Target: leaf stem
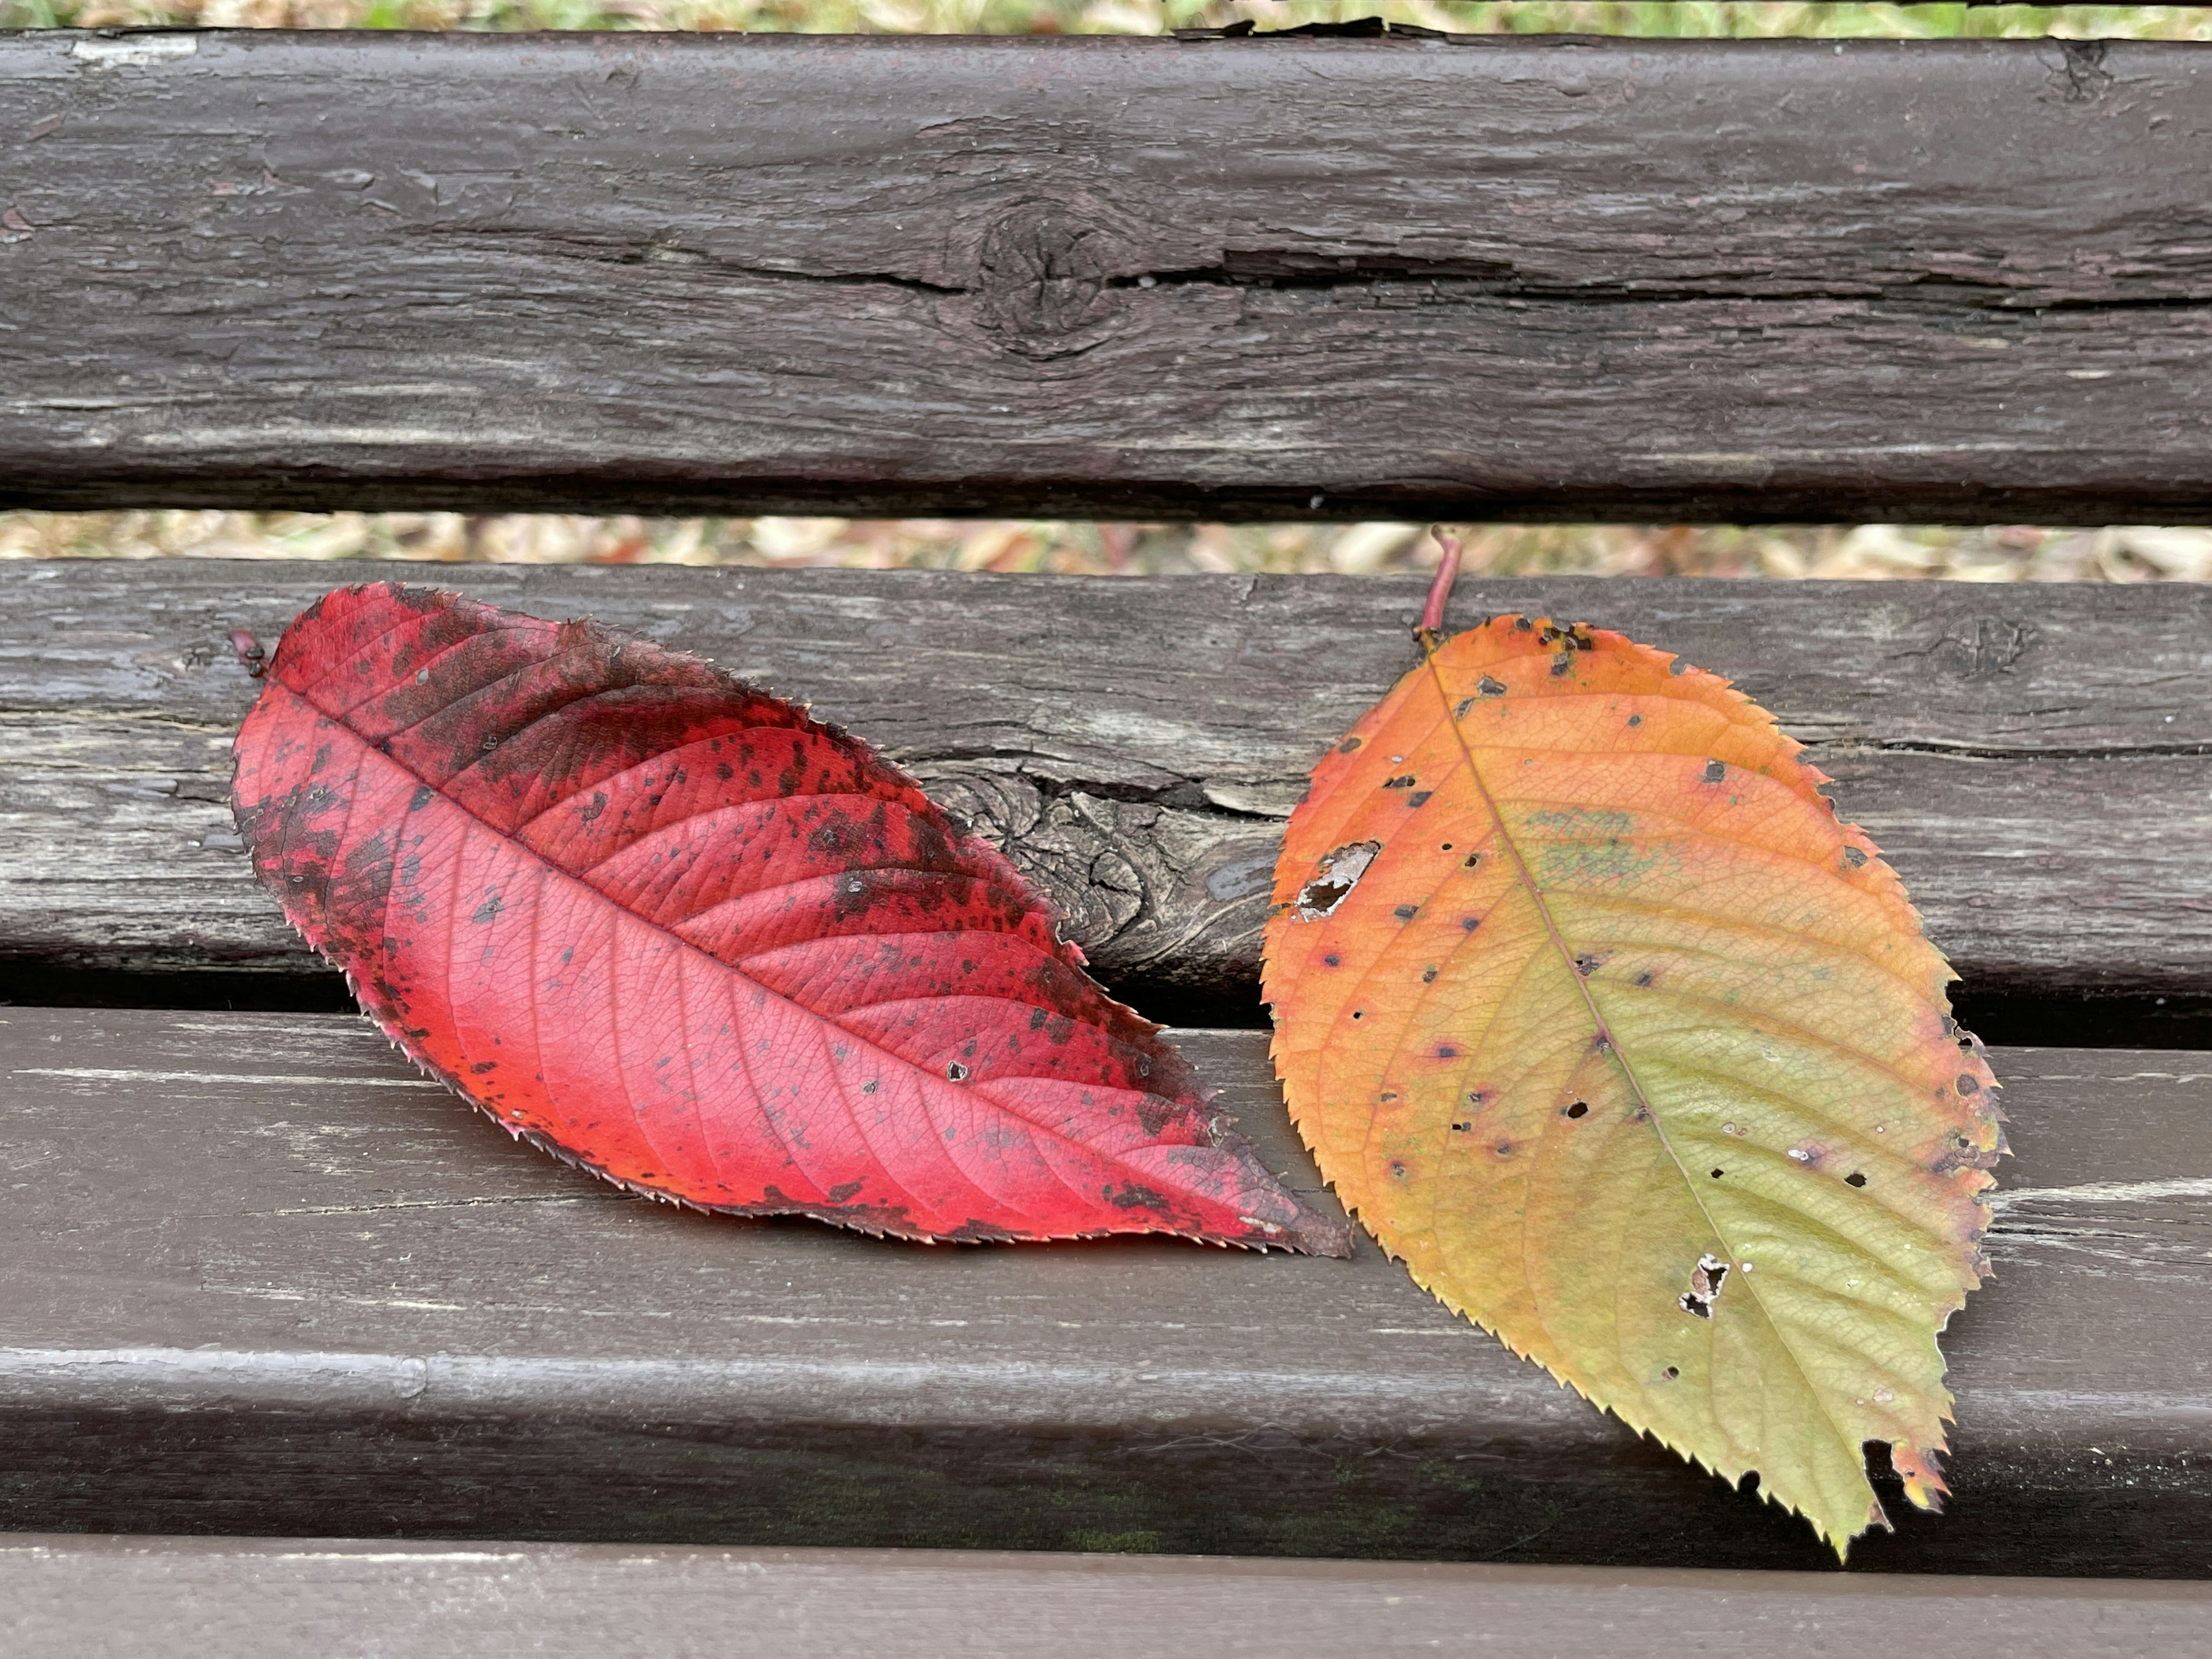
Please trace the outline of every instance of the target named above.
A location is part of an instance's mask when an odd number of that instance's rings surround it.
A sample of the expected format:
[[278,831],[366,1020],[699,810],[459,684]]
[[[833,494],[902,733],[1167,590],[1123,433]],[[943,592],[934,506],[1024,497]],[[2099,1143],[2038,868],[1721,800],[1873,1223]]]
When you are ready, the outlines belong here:
[[1415,637],[1425,651],[1433,651],[1440,637],[1445,607],[1460,568],[1462,550],[1461,539],[1438,526],[1432,526],[1430,533],[1442,550],[1443,556],[1431,585],[1419,624],[1415,630]]

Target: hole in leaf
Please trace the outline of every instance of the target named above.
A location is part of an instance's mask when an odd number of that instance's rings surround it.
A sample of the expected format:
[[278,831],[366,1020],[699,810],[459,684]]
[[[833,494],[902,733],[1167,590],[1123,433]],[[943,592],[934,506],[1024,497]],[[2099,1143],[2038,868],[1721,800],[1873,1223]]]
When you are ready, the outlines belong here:
[[949,1079],[956,1082],[964,1080],[971,1075],[969,1068],[957,1060],[947,1064],[946,1075]]
[[1864,1188],[1867,1184],[1867,1177],[1863,1172],[1854,1172],[1846,1177],[1846,1183],[1856,1188]]
[[1691,1275],[1689,1288],[1678,1300],[1678,1305],[1686,1312],[1700,1318],[1710,1319],[1729,1271],[1728,1265],[1716,1255],[1707,1253],[1701,1255]]
[[1565,1115],[1571,1119],[1578,1119],[1587,1115],[1589,1109],[1587,1102],[1577,1101],[1565,1109]]
[[1342,846],[1322,856],[1316,874],[1300,892],[1296,915],[1300,921],[1315,921],[1331,915],[1352,892],[1382,849],[1378,842],[1368,841]]

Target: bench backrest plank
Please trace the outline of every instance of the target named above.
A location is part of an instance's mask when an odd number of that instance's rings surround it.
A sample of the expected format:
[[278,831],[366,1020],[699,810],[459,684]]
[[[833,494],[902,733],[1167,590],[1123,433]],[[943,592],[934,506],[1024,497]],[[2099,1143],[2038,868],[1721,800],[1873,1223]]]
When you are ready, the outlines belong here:
[[31,136],[1,159],[0,501],[26,504],[1013,511],[1091,515],[1796,518],[2171,521],[2212,516],[2212,439],[2197,409],[2212,350],[2211,47],[2190,44],[1441,39],[1217,40],[623,35],[509,37],[217,33],[0,37],[0,133]]

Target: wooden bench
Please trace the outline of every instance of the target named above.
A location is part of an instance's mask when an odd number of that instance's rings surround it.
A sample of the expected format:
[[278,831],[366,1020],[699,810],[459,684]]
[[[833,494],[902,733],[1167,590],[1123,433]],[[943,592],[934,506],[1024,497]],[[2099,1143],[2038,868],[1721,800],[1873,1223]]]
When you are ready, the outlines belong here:
[[[207,35],[0,40],[9,232],[0,300],[0,495],[15,501],[764,509],[2204,519],[2212,502],[2202,195],[2211,53],[2190,47],[1339,40],[1158,42]],[[0,1626],[70,1648],[69,1587],[323,1614],[411,1584],[585,1584],[675,1606],[736,1575],[796,1631],[816,1583],[908,1607],[1279,1604],[1311,1634],[1414,1583],[1407,1642],[1474,1620],[1844,1620],[1858,1591],[1718,1571],[1822,1566],[1805,1530],[1628,1434],[1424,1297],[1370,1245],[1346,1264],[1135,1242],[1041,1249],[911,1250],[802,1224],[736,1226],[634,1201],[506,1141],[386,1049],[252,884],[225,806],[228,735],[255,690],[222,642],[241,626],[268,638],[345,568],[211,562],[0,566],[0,1524],[27,1532],[510,1540],[481,1554],[36,1540],[0,1550]],[[1733,676],[1802,738],[1912,885],[1994,1054],[2014,1123],[1988,1290],[1948,1339],[1960,1399],[1953,1512],[1863,1541],[1853,1565],[1900,1571],[2202,1578],[2212,1541],[2212,590],[1562,581],[1464,583],[1454,617],[1523,609],[1618,625]],[[1170,1021],[1278,1168],[1316,1189],[1267,1070],[1255,977],[1267,869],[1311,758],[1403,669],[1414,583],[1265,577],[1105,582],[903,573],[466,568],[435,579],[544,615],[592,614],[717,659],[877,740],[1054,891],[1109,984]],[[2205,1626],[2196,1590],[2115,1583],[2075,1591],[1918,1586],[1929,1628],[2060,1641],[2085,1620],[2141,1649]],[[690,1553],[692,1546],[1199,1553],[1572,1568],[1273,1568]]]

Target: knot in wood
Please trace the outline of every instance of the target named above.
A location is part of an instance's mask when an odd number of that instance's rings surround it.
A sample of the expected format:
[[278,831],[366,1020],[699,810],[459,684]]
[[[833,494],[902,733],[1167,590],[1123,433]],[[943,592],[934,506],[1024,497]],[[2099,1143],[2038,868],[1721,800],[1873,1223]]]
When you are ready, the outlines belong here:
[[1989,680],[2013,668],[2034,644],[2035,634],[2032,627],[2002,617],[1982,615],[1954,623],[1935,648],[1936,661],[1954,677],[1970,681]]
[[1007,210],[987,229],[978,253],[981,319],[1017,349],[1035,355],[1056,355],[1095,343],[1097,327],[1120,311],[1117,299],[1109,286],[1110,237],[1089,219],[1060,204],[1027,201]]

